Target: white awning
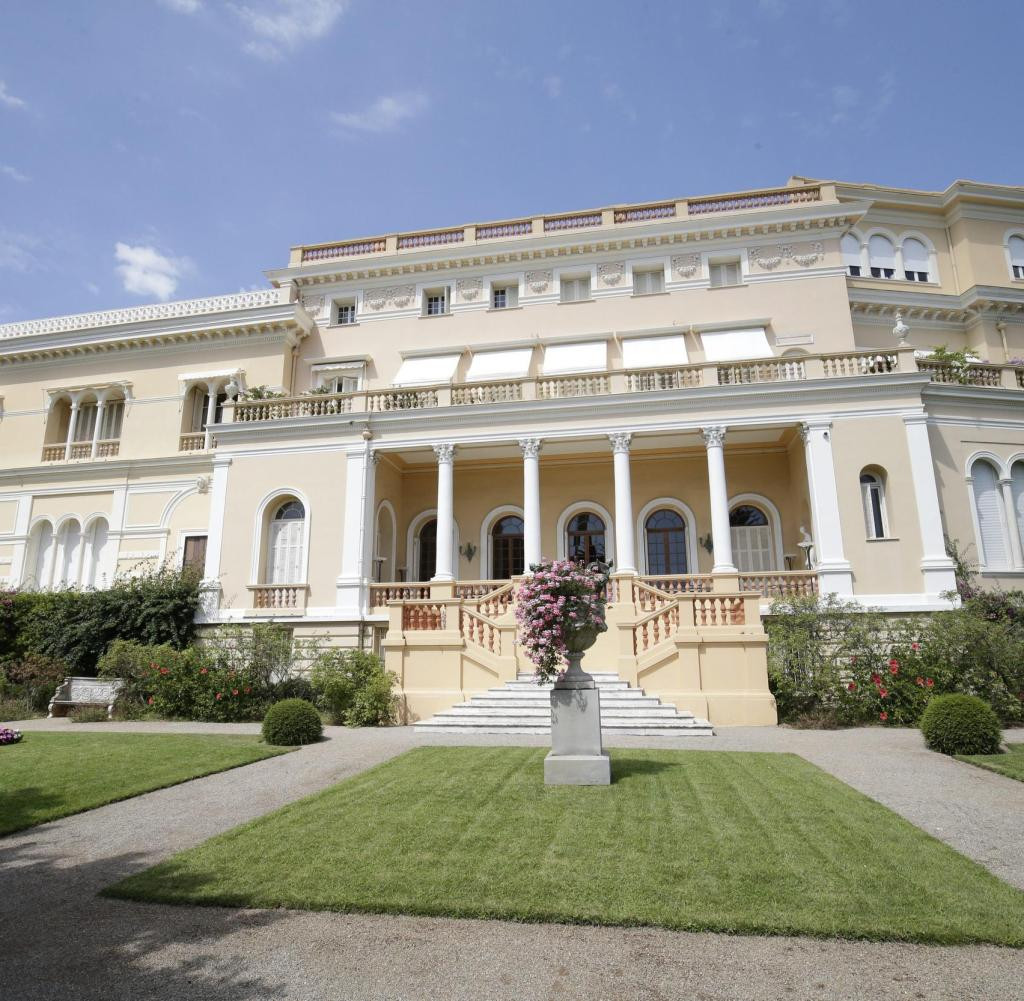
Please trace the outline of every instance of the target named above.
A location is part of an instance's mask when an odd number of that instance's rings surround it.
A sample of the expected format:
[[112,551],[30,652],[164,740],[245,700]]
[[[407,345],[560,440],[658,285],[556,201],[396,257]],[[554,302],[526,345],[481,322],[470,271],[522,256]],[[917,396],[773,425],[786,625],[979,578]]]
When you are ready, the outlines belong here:
[[623,368],[630,369],[653,367],[666,367],[688,364],[688,358],[684,336],[679,334],[676,335],[627,338],[622,340]]
[[749,329],[708,332],[702,332],[701,337],[706,360],[710,362],[728,361],[772,357],[773,353],[768,343],[764,328],[751,328]]
[[523,378],[528,374],[533,347],[474,352],[466,378],[467,382]]
[[404,359],[400,368],[393,382],[394,386],[427,385],[449,382],[453,377],[462,353],[419,356]]
[[581,372],[592,372],[607,370],[607,343],[603,340],[599,341],[555,344],[546,346],[542,366],[542,374],[547,375],[554,375]]

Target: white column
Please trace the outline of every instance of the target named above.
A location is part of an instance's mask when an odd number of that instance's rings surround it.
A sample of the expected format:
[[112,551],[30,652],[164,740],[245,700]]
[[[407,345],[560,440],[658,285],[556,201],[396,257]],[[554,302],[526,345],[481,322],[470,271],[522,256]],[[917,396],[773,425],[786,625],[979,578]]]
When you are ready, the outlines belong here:
[[220,606],[221,590],[220,580],[221,570],[221,559],[226,511],[228,472],[232,460],[228,457],[215,457],[213,461],[212,483],[210,487],[209,516],[206,554],[200,600],[201,618],[208,618],[216,614]]
[[609,434],[613,455],[614,487],[615,507],[614,511],[616,540],[615,546],[614,569],[616,573],[635,574],[636,569],[630,461],[629,449],[632,435],[628,431]]
[[1023,554],[1019,527],[1017,522],[1015,500],[1012,485],[1012,478],[1003,478],[999,481],[1003,493],[1004,507],[1007,523],[1007,529],[1009,536],[1014,570],[1024,570],[1024,552]]
[[91,457],[96,458],[98,451],[98,443],[101,437],[101,430],[103,422],[104,411],[106,402],[105,398],[100,397],[97,401],[95,423],[91,448]]
[[372,521],[375,503],[375,474],[378,457],[367,442],[357,451],[348,453],[346,457],[346,475],[341,562],[341,572],[336,581],[336,601],[339,616],[356,619],[361,618],[368,608],[369,587],[372,577]]
[[523,455],[524,567],[528,573],[531,566],[539,563],[542,558],[539,463],[539,455],[541,448],[541,440],[537,438],[523,438],[518,443]]
[[12,560],[8,580],[8,586],[12,588],[25,584],[26,575],[35,570],[26,566],[29,546],[29,533],[32,498],[31,494],[24,494],[15,498],[17,503],[14,526],[16,541],[12,550]]
[[79,411],[79,399],[76,395],[72,400],[71,404],[69,424],[65,449],[65,461],[70,460],[72,447],[77,426]]
[[204,449],[210,450],[212,442],[212,428],[215,422],[218,387],[216,383],[210,382],[207,386],[208,399],[206,415],[204,441]]
[[[933,596],[956,590],[954,566],[946,551],[926,414],[921,413],[904,416],[911,471],[918,517],[922,547],[921,567],[924,580],[924,593]],[[1019,559],[1019,543],[1015,559]]]
[[435,573],[431,580],[438,582],[448,582],[455,580],[452,565],[454,515],[453,504],[454,483],[453,478],[453,462],[455,446],[451,443],[438,443],[433,446],[438,465],[437,488],[437,517]]
[[707,455],[714,563],[712,572],[718,574],[735,574],[739,572],[733,561],[727,487],[724,458],[724,439],[727,429],[723,426],[712,426],[702,429],[701,434],[706,446]]
[[800,433],[804,442],[815,554],[814,569],[818,572],[820,592],[847,596],[853,594],[853,581],[851,567],[844,554],[841,522],[831,440],[832,426],[831,421],[811,421],[802,425]]

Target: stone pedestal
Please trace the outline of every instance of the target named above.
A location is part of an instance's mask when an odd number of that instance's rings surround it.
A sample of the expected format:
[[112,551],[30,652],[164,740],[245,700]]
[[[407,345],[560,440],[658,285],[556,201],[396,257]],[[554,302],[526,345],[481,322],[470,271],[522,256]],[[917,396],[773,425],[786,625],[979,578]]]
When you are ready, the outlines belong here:
[[569,667],[564,678],[555,684],[550,696],[552,749],[545,759],[545,785],[609,785],[611,780],[610,758],[602,749],[600,706],[600,694],[592,677],[579,669],[579,662],[582,656],[582,652],[568,654]]

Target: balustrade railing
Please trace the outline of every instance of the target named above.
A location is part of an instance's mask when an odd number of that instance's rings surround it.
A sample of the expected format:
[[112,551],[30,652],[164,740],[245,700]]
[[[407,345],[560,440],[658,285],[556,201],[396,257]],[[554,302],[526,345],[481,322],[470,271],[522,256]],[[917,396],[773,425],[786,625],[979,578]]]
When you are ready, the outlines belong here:
[[366,393],[367,410],[374,412],[387,412],[417,410],[438,407],[438,395],[436,389],[418,389],[414,390],[396,390]]
[[741,574],[739,580],[740,591],[757,591],[765,597],[781,597],[812,596],[818,593],[818,575],[812,571],[786,571],[782,572],[747,574]]
[[704,575],[647,575],[636,578],[639,582],[664,593],[675,594],[702,593],[712,591],[714,579],[711,574]]
[[415,600],[430,599],[430,588],[429,584],[414,583],[410,584],[395,583],[379,584],[370,584],[370,607],[375,608],[384,608],[389,601],[406,600]]
[[533,228],[532,219],[481,225],[475,226],[475,235],[477,240],[517,237],[531,234]]
[[66,444],[62,444],[56,445],[44,445],[42,449],[41,461],[45,462],[64,461],[66,453]]
[[763,191],[687,199],[688,214],[692,216],[712,213],[737,211],[821,201],[821,187],[811,187],[774,189]]
[[468,643],[472,643],[500,656],[502,652],[502,630],[497,624],[478,612],[463,605],[460,609],[460,631],[463,637]]
[[458,406],[520,401],[523,397],[522,383],[517,381],[505,381],[507,382],[478,383],[455,386],[452,390],[452,404]]
[[249,586],[252,594],[252,605],[253,609],[270,610],[281,610],[300,611],[305,608],[307,590],[307,585],[301,584],[277,584],[267,585]]
[[830,378],[888,374],[898,371],[898,357],[894,352],[872,353],[853,352],[841,354],[821,356],[825,377]]
[[543,225],[545,232],[594,227],[602,225],[603,217],[602,212],[577,213],[549,217],[545,217]]
[[703,383],[702,370],[699,366],[683,368],[631,370],[625,371],[626,392],[648,392],[700,387]]
[[743,597],[723,595],[719,596],[711,595],[696,597],[693,601],[694,623],[696,627],[739,625],[745,624],[745,613]]
[[96,457],[101,458],[105,458],[116,457],[119,453],[119,439],[108,439],[106,440],[101,440],[96,443]]
[[805,364],[803,360],[765,360],[759,361],[741,362],[718,366],[718,381],[720,385],[729,385],[799,381],[805,379]]
[[609,376],[605,374],[547,377],[539,379],[537,385],[537,394],[539,399],[558,399],[582,397],[608,394],[610,390]]
[[465,232],[462,228],[401,235],[397,238],[397,250],[444,245],[465,242]]
[[453,588],[455,597],[463,599],[477,599],[489,594],[504,586],[509,582],[500,580],[477,580],[473,581],[458,581]]
[[185,452],[190,451],[200,451],[205,449],[206,445],[206,436],[205,432],[196,432],[194,433],[187,433],[179,435],[179,451]]
[[402,625],[403,631],[420,631],[441,630],[446,627],[446,605],[440,602],[418,601],[409,601],[402,606]]
[[675,599],[668,604],[654,609],[633,625],[633,655],[638,655],[656,646],[673,635],[678,631],[680,622],[679,605]]
[[302,263],[311,262],[349,256],[358,256],[377,253],[383,253],[386,249],[386,241],[384,237],[352,241],[323,246],[304,248],[301,257]]
[[[928,358],[917,358],[917,366],[919,371],[928,375],[932,382],[943,384],[955,384],[994,388],[1002,386],[1002,366],[980,364],[963,365],[944,361],[932,360]],[[1019,371],[1018,373],[1018,388],[1021,384]]]
[[676,206],[673,202],[628,207],[614,210],[614,223],[636,222],[675,217],[676,213]]

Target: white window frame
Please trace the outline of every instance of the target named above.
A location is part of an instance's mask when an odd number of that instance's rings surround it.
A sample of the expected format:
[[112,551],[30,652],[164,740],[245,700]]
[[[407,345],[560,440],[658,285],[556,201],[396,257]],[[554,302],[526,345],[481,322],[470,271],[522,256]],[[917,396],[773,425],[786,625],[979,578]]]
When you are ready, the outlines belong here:
[[[970,456],[967,462],[967,474],[965,478],[968,491],[970,508],[976,543],[979,569],[987,573],[1004,573],[1013,570],[1012,546],[1008,535],[1008,528],[1005,507],[1002,493],[1001,482],[1005,477],[1005,469],[1002,459],[990,452],[976,452]],[[977,498],[974,484],[975,468],[979,462],[986,463],[995,475],[997,513],[1005,558],[1005,563],[993,565],[990,561],[991,557],[985,550],[982,533],[982,524],[977,505]]]
[[[643,296],[660,294],[665,292],[665,267],[663,263],[655,266],[640,265],[632,267],[632,287],[634,296]],[[646,286],[655,278],[656,288],[640,287]]]
[[[422,316],[430,318],[451,315],[451,287],[447,285],[433,287],[424,288],[422,294]],[[441,299],[444,308],[440,311],[431,311],[431,299]]]
[[[886,501],[886,486],[885,477],[870,467],[866,467],[860,472],[858,481],[861,489],[861,495],[866,535],[866,539],[873,540],[887,539],[891,538]],[[879,520],[881,524],[881,534],[878,533],[875,523],[875,514],[873,496],[877,496]],[[872,482],[864,482],[864,477],[870,477]]]
[[[777,506],[765,496],[755,493],[745,493],[730,497],[728,505],[729,513],[739,506],[751,506],[759,508],[766,516],[771,539],[771,551],[775,566],[773,570],[757,571],[753,570],[740,572],[753,573],[764,573],[781,572],[785,567],[783,548],[781,515]],[[734,562],[736,559],[736,553],[734,548]],[[733,530],[730,524],[730,536]]]
[[269,549],[270,523],[279,507],[291,499],[299,501],[303,506],[305,514],[302,537],[301,580],[294,582],[295,586],[308,585],[312,513],[308,498],[304,492],[288,486],[274,489],[265,495],[257,506],[255,514],[252,538],[252,555],[250,569],[250,586],[267,586]]
[[[332,300],[331,311],[331,324],[337,326],[352,326],[358,324],[358,314],[357,303],[355,297],[339,299]],[[345,320],[341,320],[342,310],[350,310],[351,319]]]
[[[589,272],[570,272],[559,274],[559,303],[566,304],[593,301],[593,275]],[[586,295],[580,295],[580,292],[585,289]]]
[[[1022,256],[1020,264],[1015,264],[1013,256],[1010,247],[1010,243],[1013,238],[1017,238],[1024,241],[1024,227],[1016,227],[1005,232],[1003,242],[1008,272],[1012,281],[1024,281],[1024,256]],[[1015,273],[1015,268],[1019,268],[1021,272],[1019,275]]]
[[[515,281],[499,281],[491,281],[489,306],[490,310],[503,311],[518,308],[519,304],[519,284]],[[500,306],[496,305],[496,297],[500,292],[505,294],[505,304]]]
[[[707,268],[709,287],[714,288],[739,287],[745,284],[746,274],[744,255],[737,253],[730,253],[726,254],[708,254]],[[736,282],[727,281],[719,282],[715,281],[716,274],[722,274],[721,269],[735,267]]]

